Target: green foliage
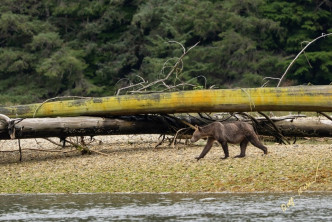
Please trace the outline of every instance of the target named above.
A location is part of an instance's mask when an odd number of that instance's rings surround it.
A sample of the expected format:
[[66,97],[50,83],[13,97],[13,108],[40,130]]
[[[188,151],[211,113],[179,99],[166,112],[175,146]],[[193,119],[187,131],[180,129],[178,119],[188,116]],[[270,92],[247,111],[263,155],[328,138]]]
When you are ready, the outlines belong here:
[[66,48],[62,48],[51,55],[53,56],[40,61],[42,62],[35,68],[38,74],[46,76],[53,83],[48,87],[52,88],[56,93],[60,93],[68,89],[72,88],[79,92],[83,90],[77,90],[76,87],[80,85],[83,80],[83,70],[87,67],[82,58],[82,51],[74,50]]
[[[92,96],[113,95],[117,88],[129,83],[136,83],[144,79],[149,82],[165,77],[182,53],[182,49],[178,44],[168,42],[174,40],[184,45],[187,49],[199,41],[199,45],[189,52],[183,59],[184,65],[182,72],[176,72],[169,78],[167,83],[171,84],[189,81],[197,88],[214,85],[221,88],[261,86],[263,77],[280,77],[288,65],[305,44],[304,41],[309,41],[324,33],[332,32],[332,15],[329,3],[309,0],[291,1],[279,0],[275,1],[267,0],[221,1],[211,0],[166,0],[116,0],[112,1],[96,0],[45,0],[41,1],[3,0],[0,9],[0,88],[2,103],[17,103],[36,102],[53,96],[70,95]],[[297,83],[329,84],[331,80],[331,59],[332,37],[327,37],[312,44],[294,64],[286,77]],[[270,86],[275,86],[276,82],[270,81]]]
[[15,49],[11,48],[0,48],[0,74],[1,78],[5,78],[7,76],[22,74],[26,72],[29,72],[31,65],[35,59],[33,55],[29,53]]
[[[268,1],[268,4],[262,6],[263,14],[267,17],[279,22],[281,26],[285,27],[284,31],[284,37],[278,40],[280,46],[288,54],[297,54],[305,45],[309,41],[321,35],[321,33],[328,33],[332,31],[328,24],[332,24],[332,18],[331,9],[328,2],[318,2],[307,0],[302,0],[297,2],[279,1]],[[295,80],[299,83],[327,84],[331,83],[331,67],[330,63],[331,59],[330,53],[331,55],[332,37],[327,37],[329,38],[319,40],[311,45],[307,50],[306,57],[303,55],[299,58],[289,72],[288,78]],[[285,68],[290,63],[293,58],[288,58],[285,63]]]
[[296,78],[298,81],[303,82],[310,80],[310,84],[320,84],[321,82],[330,83],[332,82],[332,72],[331,74],[332,66],[332,51],[327,52],[325,51],[318,52],[309,52],[304,55],[301,55],[294,65],[293,70],[296,70],[292,74],[291,78]]
[[45,98],[45,99],[49,96],[48,93],[49,92],[47,88],[45,88],[43,81],[36,80],[35,76],[19,75],[21,76],[15,75],[10,75],[0,81],[0,91],[5,93],[0,93],[0,98],[1,104],[6,105],[11,105],[27,103],[33,103],[40,100],[40,98]]
[[48,32],[46,33],[40,33],[34,36],[30,44],[29,44],[31,51],[36,52],[40,52],[42,51],[43,56],[49,56],[52,51],[62,46],[63,42],[60,37],[58,33],[54,32]]

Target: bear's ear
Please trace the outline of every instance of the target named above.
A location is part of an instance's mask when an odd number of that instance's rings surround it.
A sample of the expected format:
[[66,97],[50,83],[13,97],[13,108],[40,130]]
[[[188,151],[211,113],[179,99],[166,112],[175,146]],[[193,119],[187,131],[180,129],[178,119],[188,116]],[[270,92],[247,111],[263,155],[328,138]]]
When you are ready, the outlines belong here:
[[198,129],[201,133],[202,129],[202,128],[198,126]]

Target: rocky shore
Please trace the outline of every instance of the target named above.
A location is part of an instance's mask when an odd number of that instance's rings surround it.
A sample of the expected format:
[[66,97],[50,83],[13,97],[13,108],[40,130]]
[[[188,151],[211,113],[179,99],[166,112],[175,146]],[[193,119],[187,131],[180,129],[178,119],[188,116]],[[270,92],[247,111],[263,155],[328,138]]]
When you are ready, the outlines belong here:
[[246,158],[233,158],[240,153],[239,145],[230,145],[230,158],[226,160],[219,159],[223,156],[221,146],[216,144],[203,160],[197,161],[193,158],[199,155],[206,141],[201,140],[195,144],[186,145],[180,142],[174,149],[167,140],[159,148],[154,148],[158,141],[158,135],[139,135],[135,136],[106,136],[96,137],[96,140],[87,146],[94,151],[91,155],[81,155],[74,147],[61,148],[43,139],[21,140],[23,162],[19,162],[19,152],[2,152],[7,151],[19,150],[17,141],[0,141],[0,181],[0,193],[60,193],[101,192],[259,192],[281,192],[288,191],[292,192],[305,191],[332,191],[332,140],[327,139],[309,140],[303,140],[293,145],[281,145],[265,142],[269,152],[267,156],[262,156],[262,151],[251,145],[248,146]]

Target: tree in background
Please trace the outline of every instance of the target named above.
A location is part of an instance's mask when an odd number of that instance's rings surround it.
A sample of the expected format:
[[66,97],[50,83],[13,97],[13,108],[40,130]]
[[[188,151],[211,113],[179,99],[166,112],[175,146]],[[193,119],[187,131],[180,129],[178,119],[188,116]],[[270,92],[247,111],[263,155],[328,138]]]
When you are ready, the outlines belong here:
[[[309,41],[319,36],[323,33],[332,33],[331,21],[332,21],[332,1],[318,1],[302,0],[294,2],[282,1],[267,1],[268,4],[262,5],[261,9],[266,17],[278,22],[283,29],[283,37],[274,41],[278,44],[278,48],[283,50],[283,54],[286,56],[293,56],[299,52]],[[319,84],[330,84],[332,81],[332,38],[326,38],[319,41],[308,48],[305,54],[300,57],[290,71],[289,78],[300,84],[306,83]],[[283,64],[288,64],[292,58],[288,58]]]
[[[280,77],[289,63],[304,45],[308,41],[324,33],[332,32],[331,1],[302,0],[297,2],[261,0],[248,1],[188,0],[145,0],[82,0],[78,1],[62,0],[4,0],[0,7],[0,103],[26,103],[35,102],[59,95],[99,96],[113,95],[117,88],[129,83],[139,81],[141,77],[148,81],[163,77],[167,71],[162,69],[166,61],[170,63],[183,52],[180,46],[167,42],[173,40],[182,43],[186,48],[200,42],[184,59],[184,68],[178,77],[186,81],[190,80],[196,84],[207,85],[221,88],[262,86],[264,77]],[[289,72],[288,78],[295,84],[329,84],[332,78],[331,69],[332,46],[331,37],[321,40],[309,47],[305,54],[301,55]],[[277,85],[271,81],[270,86]]]

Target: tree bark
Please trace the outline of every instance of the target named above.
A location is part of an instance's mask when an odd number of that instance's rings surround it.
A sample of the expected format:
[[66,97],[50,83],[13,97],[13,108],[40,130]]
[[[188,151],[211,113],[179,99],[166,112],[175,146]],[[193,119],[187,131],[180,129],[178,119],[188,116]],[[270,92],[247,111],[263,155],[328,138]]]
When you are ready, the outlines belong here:
[[107,116],[126,115],[149,114],[159,114],[209,112],[236,112],[259,111],[311,111],[332,112],[332,86],[297,86],[295,87],[263,88],[233,89],[207,90],[184,91],[168,93],[158,93],[138,95],[127,95],[110,97],[92,98],[51,102],[47,102],[40,104],[35,104],[6,107],[0,107],[0,113],[13,118],[49,117],[68,116]]
[[[14,125],[15,139],[32,138],[38,138],[55,137],[64,138],[72,136],[85,136],[108,135],[144,134],[160,134],[175,135],[178,130],[184,128],[189,127],[174,118],[165,116],[146,115],[138,116],[111,118],[93,117],[69,117],[47,118],[43,118],[25,119]],[[274,123],[279,129],[283,136],[290,137],[332,137],[332,121],[328,120],[319,120],[301,118],[299,119],[275,121]],[[275,136],[275,132],[268,121],[264,119],[257,119],[258,125],[255,127],[259,135]],[[204,121],[200,118],[187,116],[179,118],[193,125],[205,125]],[[6,124],[0,121],[0,139],[10,139],[9,132]],[[192,129],[180,132],[186,135],[191,135],[193,131]]]
[[[296,120],[292,121],[284,121],[276,122],[275,125],[277,126],[284,136],[297,137],[332,137],[332,121],[330,120]],[[269,133],[265,133],[264,128],[260,130],[261,135],[267,134]]]
[[[124,118],[120,119],[120,118],[115,119],[111,118],[95,117],[60,117],[56,118],[33,118],[25,119],[15,125],[15,138],[39,138],[54,137],[65,138],[71,136],[84,136],[107,135],[132,134],[171,134],[171,129],[163,123],[161,118],[149,118],[149,121],[143,117]],[[6,124],[0,122],[0,139],[10,139],[10,138]]]

